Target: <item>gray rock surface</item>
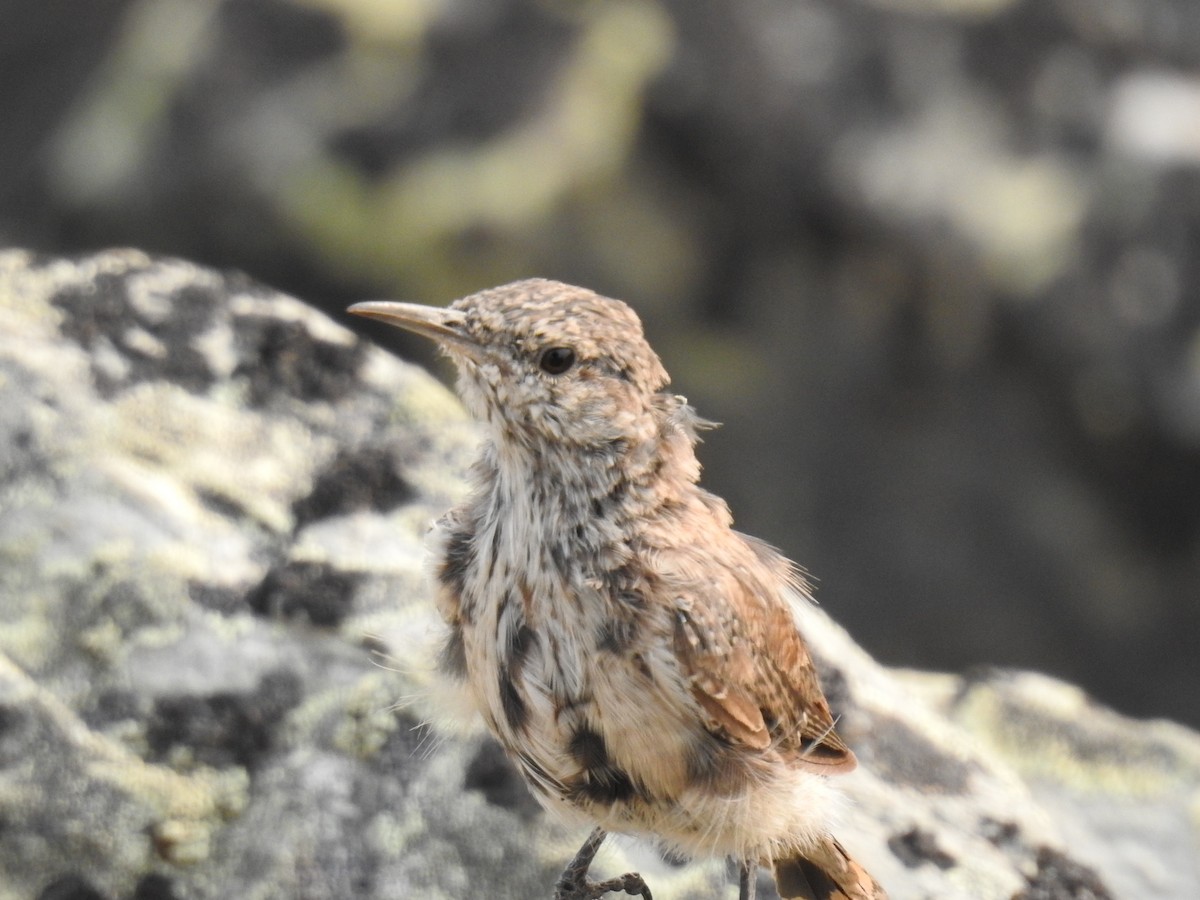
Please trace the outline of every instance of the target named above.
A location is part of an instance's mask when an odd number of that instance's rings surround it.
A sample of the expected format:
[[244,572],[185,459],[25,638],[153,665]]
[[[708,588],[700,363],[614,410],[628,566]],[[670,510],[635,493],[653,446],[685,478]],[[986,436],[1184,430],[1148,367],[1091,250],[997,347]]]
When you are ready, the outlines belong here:
[[[427,521],[457,496],[476,436],[447,389],[303,304],[238,276],[126,249],[66,260],[12,250],[0,253],[0,900],[32,898],[547,898],[554,876],[581,836],[543,818],[494,747],[480,735],[434,736],[420,722],[439,713],[423,641],[434,615],[423,583],[421,537]],[[1133,722],[1095,705],[1071,686],[1031,673],[991,672],[968,678],[888,670],[873,662],[822,610],[812,609],[807,627],[843,730],[864,764],[848,778],[843,839],[899,900],[1200,897],[1200,735],[1167,722]],[[638,866],[663,900],[735,895],[731,874],[721,863],[677,865],[627,840],[601,856],[606,871]]]

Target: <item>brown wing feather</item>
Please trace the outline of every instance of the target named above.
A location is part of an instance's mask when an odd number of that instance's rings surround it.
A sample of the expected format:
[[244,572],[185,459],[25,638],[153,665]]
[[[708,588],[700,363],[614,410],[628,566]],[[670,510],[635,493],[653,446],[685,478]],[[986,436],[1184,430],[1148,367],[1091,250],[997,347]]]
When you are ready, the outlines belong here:
[[710,718],[730,739],[756,749],[765,749],[771,744],[771,736],[759,705],[752,696],[727,680],[716,677],[712,673],[716,667],[711,654],[698,649],[694,643],[696,632],[690,620],[684,615],[677,619],[676,634],[676,653],[684,664],[684,671],[688,675],[693,695]]
[[674,646],[684,674],[699,705],[710,718],[709,728],[733,742],[761,751],[772,745],[799,765],[825,773],[850,771],[857,764],[854,755],[834,730],[834,723],[810,654],[783,597],[754,578],[748,569],[728,569],[725,577],[682,599],[676,611]]

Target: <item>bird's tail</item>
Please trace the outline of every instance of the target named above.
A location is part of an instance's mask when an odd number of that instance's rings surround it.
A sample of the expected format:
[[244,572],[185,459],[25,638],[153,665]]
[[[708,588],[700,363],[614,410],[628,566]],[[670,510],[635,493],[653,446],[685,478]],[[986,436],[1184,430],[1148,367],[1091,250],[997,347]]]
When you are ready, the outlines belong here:
[[851,858],[845,849],[830,835],[820,843],[788,857],[774,860],[774,868],[777,890],[782,900],[887,900],[887,894],[865,869]]

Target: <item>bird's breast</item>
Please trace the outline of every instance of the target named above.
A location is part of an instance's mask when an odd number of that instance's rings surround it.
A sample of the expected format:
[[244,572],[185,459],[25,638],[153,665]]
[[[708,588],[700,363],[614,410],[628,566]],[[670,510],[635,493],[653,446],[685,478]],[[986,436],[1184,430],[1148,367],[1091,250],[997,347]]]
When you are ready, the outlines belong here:
[[668,800],[687,784],[697,741],[705,738],[685,709],[687,695],[669,647],[670,610],[620,588],[628,575],[581,562],[561,540],[525,529],[519,536],[502,533],[511,520],[482,524],[469,541],[450,536],[443,542],[442,588],[459,594],[450,623],[461,645],[464,674],[486,723],[544,802],[590,809]]

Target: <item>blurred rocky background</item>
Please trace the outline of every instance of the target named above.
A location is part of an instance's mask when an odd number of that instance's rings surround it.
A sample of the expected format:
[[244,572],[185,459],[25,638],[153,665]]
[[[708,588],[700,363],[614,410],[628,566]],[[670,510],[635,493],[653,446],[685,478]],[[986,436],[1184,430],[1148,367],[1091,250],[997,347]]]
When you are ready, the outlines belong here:
[[[823,607],[884,663],[939,669],[1019,665],[1063,676],[1126,713],[1200,723],[1200,4],[1192,0],[390,0],[5,0],[0,6],[0,243],[59,254],[124,244],[248,273],[337,314],[351,300],[385,296],[435,303],[528,274],[578,282],[634,303],[682,392],[724,428],[706,437],[707,484],[730,501],[742,528],[775,542],[814,573]],[[370,333],[416,359],[428,351],[383,331]]]

